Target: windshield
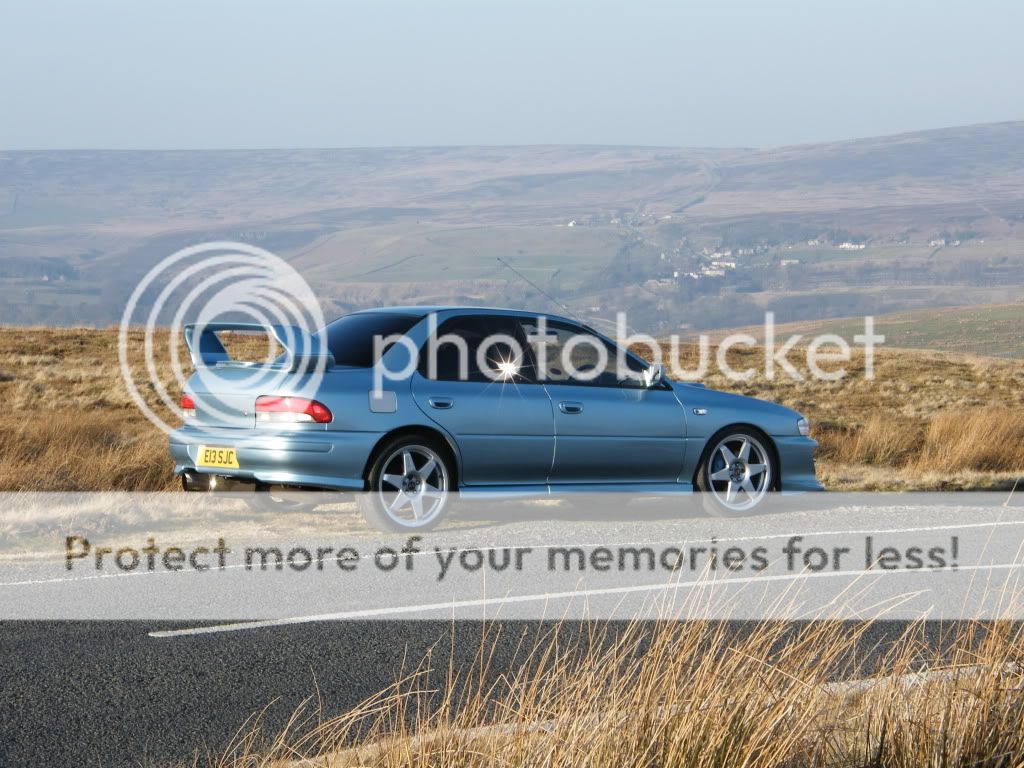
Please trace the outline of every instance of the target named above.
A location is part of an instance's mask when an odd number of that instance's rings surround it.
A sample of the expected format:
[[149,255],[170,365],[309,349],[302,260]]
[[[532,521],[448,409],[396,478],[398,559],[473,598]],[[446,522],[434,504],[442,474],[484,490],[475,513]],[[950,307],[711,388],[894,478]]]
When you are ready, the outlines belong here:
[[[369,368],[376,364],[379,358],[374,356],[375,338],[404,334],[421,319],[419,316],[399,313],[367,312],[343,316],[331,323],[325,328],[327,345],[337,365],[342,366]],[[382,347],[382,353],[389,347]]]

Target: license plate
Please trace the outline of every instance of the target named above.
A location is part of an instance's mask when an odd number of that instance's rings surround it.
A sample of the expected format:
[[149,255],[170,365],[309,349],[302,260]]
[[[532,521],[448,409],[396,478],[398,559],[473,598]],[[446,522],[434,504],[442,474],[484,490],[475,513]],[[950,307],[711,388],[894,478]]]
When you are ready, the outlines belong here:
[[199,466],[223,468],[239,468],[236,451],[234,448],[210,446],[199,446],[197,463]]

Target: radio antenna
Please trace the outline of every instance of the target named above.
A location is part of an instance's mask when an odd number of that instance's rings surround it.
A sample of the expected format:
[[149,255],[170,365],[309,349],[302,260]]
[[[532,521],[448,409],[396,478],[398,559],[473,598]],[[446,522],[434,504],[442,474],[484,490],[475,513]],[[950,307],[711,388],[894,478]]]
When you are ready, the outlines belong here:
[[497,261],[538,292],[569,315],[579,322],[584,322],[581,318],[566,305],[557,299],[523,274],[508,262],[500,257],[496,257]]

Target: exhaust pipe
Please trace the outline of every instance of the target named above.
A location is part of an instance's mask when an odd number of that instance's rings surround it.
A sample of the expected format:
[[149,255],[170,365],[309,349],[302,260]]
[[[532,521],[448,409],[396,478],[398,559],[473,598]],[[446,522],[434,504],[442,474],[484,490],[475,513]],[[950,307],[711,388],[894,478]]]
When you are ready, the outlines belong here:
[[183,490],[189,492],[205,492],[217,490],[218,480],[217,475],[199,473],[192,470],[186,470],[181,476],[182,486]]

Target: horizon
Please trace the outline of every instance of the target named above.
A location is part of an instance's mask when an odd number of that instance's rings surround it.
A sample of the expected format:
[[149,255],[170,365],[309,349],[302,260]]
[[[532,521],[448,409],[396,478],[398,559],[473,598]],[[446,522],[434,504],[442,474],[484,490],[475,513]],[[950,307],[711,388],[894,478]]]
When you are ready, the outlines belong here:
[[113,147],[75,146],[43,148],[0,148],[0,153],[92,152],[103,153],[134,152],[257,152],[401,150],[465,149],[470,148],[495,149],[564,148],[623,149],[656,149],[726,151],[733,150],[756,151],[768,151],[796,147],[823,146],[922,134],[1024,123],[1024,117],[1014,119],[999,120],[913,129],[891,133],[852,136],[828,140],[804,142],[789,144],[753,145],[685,145],[622,143],[618,144],[577,142],[506,144],[435,144],[319,146],[264,146],[242,147],[213,146],[205,147]]

